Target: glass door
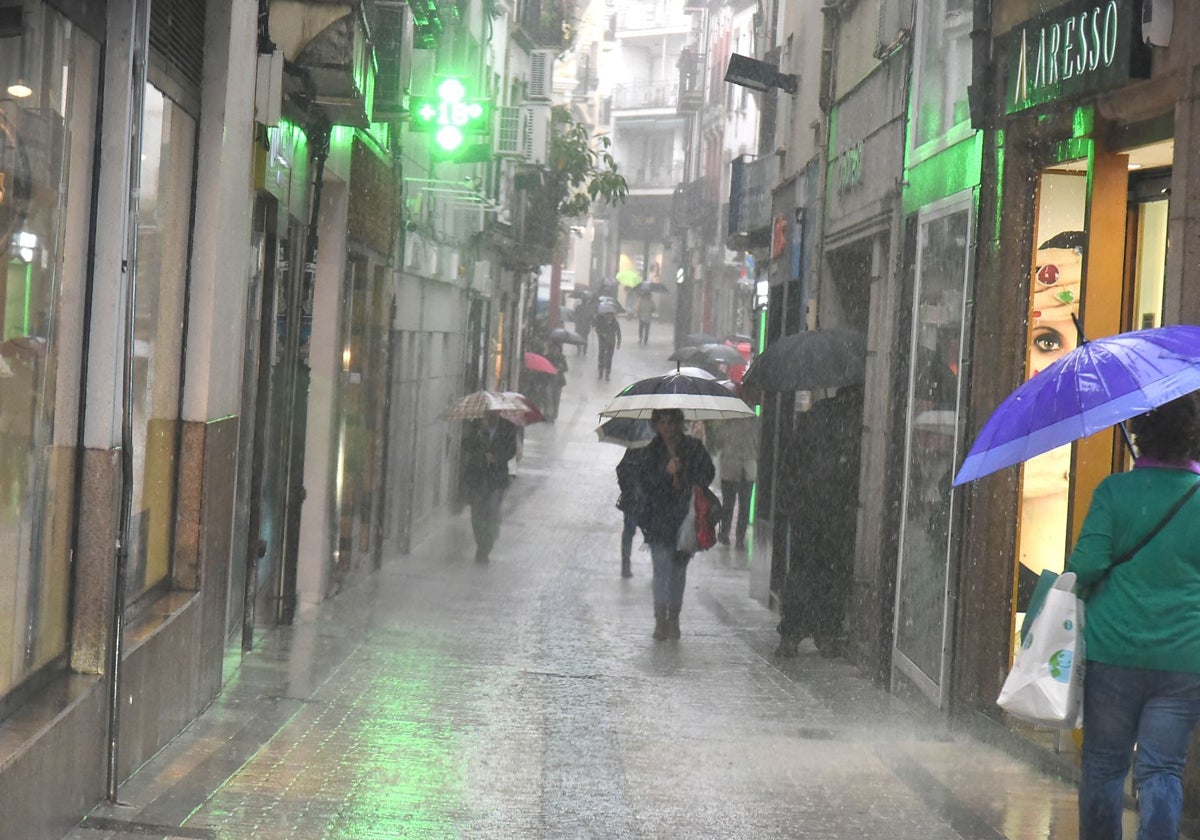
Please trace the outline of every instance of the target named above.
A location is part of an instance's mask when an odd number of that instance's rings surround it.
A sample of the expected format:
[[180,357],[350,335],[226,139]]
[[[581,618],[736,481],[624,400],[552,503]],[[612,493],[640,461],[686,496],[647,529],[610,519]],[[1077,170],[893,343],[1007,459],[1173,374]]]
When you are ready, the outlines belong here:
[[959,417],[961,351],[972,260],[972,194],[967,192],[926,208],[918,214],[910,358],[909,402],[907,407],[903,497],[895,614],[893,666],[940,707],[944,703],[951,629],[950,614],[952,523],[952,479],[961,441]]

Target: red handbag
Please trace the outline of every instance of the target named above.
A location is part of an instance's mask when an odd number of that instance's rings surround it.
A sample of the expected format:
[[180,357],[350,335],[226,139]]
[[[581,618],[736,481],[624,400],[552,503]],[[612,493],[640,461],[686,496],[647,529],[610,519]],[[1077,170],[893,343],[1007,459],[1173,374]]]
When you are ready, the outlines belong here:
[[693,489],[693,498],[697,543],[700,550],[707,550],[717,543],[717,529],[721,516],[721,507],[719,499],[709,488],[695,485]]

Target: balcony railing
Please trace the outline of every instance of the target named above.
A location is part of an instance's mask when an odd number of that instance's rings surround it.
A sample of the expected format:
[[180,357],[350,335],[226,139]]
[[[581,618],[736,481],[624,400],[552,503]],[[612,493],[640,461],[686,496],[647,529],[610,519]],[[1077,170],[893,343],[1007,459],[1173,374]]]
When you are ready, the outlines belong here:
[[612,107],[617,110],[656,108],[675,108],[678,100],[677,84],[673,81],[641,82],[614,86],[612,94]]
[[614,29],[617,33],[670,28],[686,28],[691,26],[691,18],[672,6],[667,8],[657,8],[639,4],[632,4],[616,13]]

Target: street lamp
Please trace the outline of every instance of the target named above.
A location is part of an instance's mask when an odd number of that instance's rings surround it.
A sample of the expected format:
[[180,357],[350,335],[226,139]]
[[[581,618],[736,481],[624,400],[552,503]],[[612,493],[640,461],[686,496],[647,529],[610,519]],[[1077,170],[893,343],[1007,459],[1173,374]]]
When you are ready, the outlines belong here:
[[735,53],[730,56],[729,64],[724,77],[724,81],[762,92],[775,88],[780,89],[794,96],[798,88],[798,78],[797,74],[781,73],[775,65]]

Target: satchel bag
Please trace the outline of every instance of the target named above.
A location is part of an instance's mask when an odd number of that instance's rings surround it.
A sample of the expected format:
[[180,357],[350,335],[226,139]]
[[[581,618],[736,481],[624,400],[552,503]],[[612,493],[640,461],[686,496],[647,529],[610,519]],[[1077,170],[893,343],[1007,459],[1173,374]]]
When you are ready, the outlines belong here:
[[1074,593],[1075,573],[1064,573],[1056,578],[1046,594],[1041,608],[1029,623],[1012,668],[996,701],[999,706],[1015,717],[1030,723],[1066,730],[1078,728],[1082,723],[1082,711],[1084,668],[1086,659],[1083,632],[1085,616],[1083,603]]

